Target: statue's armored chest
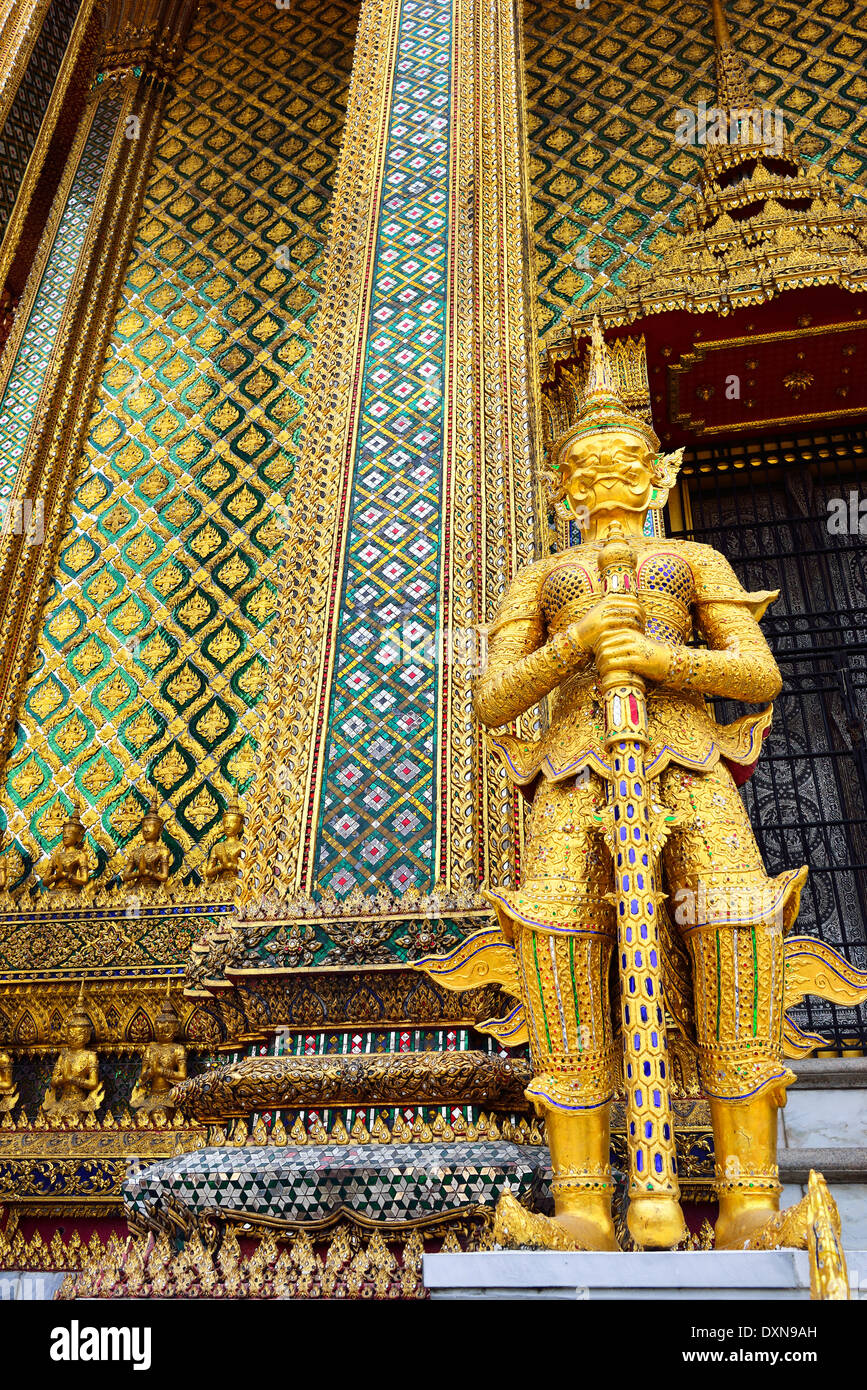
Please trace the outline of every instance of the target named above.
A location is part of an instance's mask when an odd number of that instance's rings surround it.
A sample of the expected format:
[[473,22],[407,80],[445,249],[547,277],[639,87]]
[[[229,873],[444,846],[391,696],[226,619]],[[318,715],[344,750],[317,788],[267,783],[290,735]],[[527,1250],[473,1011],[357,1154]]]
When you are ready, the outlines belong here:
[[[646,610],[648,634],[664,641],[678,643],[688,640],[691,633],[690,609],[695,593],[694,574],[687,560],[674,550],[660,547],[644,550],[640,556],[637,569],[639,595]],[[589,552],[585,562],[571,553],[558,560],[547,575],[541,590],[541,604],[549,633],[560,631],[584,615],[602,596],[602,586],[594,552]]]

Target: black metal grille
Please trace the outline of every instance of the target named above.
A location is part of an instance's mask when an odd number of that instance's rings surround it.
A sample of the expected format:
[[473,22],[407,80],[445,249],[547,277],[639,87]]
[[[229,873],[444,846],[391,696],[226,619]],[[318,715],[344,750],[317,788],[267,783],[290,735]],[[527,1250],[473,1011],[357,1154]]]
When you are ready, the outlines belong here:
[[[867,968],[867,598],[867,535],[829,530],[829,501],[843,497],[846,517],[857,514],[867,467],[867,434],[853,433],[696,450],[686,455],[683,473],[688,500],[682,529],[670,531],[713,546],[727,556],[747,589],[780,589],[780,596],[761,624],[783,673],[784,691],[775,703],[775,718],[757,770],[744,791],[750,814],[769,873],[808,862],[810,871],[796,930],[820,936],[859,968]],[[867,1009],[840,1008],[811,999],[798,1012],[798,1023],[823,1034],[840,1051],[867,1049]],[[717,717],[730,721],[745,708],[721,700]]]

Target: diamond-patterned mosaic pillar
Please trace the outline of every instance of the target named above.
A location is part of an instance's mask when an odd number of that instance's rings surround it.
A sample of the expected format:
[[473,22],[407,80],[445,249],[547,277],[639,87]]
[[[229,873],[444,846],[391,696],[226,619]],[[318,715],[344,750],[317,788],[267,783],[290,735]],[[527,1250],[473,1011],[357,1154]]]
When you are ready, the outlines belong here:
[[196,0],[124,0],[111,9],[112,26],[104,34],[91,94],[75,135],[0,367],[0,500],[5,521],[0,538],[0,648],[5,652],[0,690],[0,748],[12,741],[17,705],[65,523],[67,505],[103,359],[172,66],[182,48]]
[[[511,0],[365,0],[360,21],[303,443],[286,546],[281,615],[272,653],[272,684],[259,735],[262,757],[250,808],[248,845],[240,890],[240,917],[286,922],[300,898],[332,896],[339,923],[323,928],[317,964],[370,960],[347,924],[377,896],[379,909],[410,891],[433,916],[441,901],[470,903],[479,881],[512,882],[521,829],[512,793],[485,755],[472,714],[471,682],[479,659],[479,633],[517,567],[532,559],[538,507],[531,461],[535,416],[527,262],[527,204],[518,16]],[[401,947],[378,932],[375,960],[401,959]],[[280,965],[279,941],[262,963]]]

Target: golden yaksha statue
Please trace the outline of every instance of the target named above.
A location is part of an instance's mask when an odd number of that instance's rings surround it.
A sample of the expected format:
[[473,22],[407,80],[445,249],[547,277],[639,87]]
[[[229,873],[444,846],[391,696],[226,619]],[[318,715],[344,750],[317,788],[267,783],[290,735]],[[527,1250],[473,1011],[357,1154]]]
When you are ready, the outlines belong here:
[[0,1113],[12,1111],[19,1100],[19,1093],[14,1082],[13,1071],[13,1061],[9,1052],[4,1049],[0,1049]]
[[161,839],[165,822],[159,813],[157,800],[154,796],[149,810],[144,816],[140,825],[143,843],[131,851],[121,876],[124,883],[129,883],[140,889],[157,888],[167,882],[171,868],[171,853]]
[[[487,979],[498,977],[523,1004],[507,1020],[489,1020],[489,1031],[511,1044],[528,1040],[535,1075],[526,1093],[545,1117],[552,1162],[555,1219],[583,1249],[615,1249],[609,1157],[609,1108],[615,1090],[624,1089],[630,1158],[628,1230],[640,1247],[671,1248],[686,1235],[680,1203],[672,1120],[665,1009],[678,1018],[697,1047],[700,1082],[711,1108],[719,1186],[718,1247],[739,1247],[778,1212],[777,1110],[793,1077],[782,1061],[784,935],[797,915],[806,866],[768,877],[738,788],[756,762],[772,708],[720,725],[705,700],[714,697],[755,703],[771,701],[781,689],[781,676],[758,622],[776,593],[745,591],[726,559],[708,545],[646,535],[647,510],[664,506],[681,454],[663,456],[652,428],[622,404],[598,321],[593,328],[585,399],[579,419],[551,451],[557,503],[582,526],[582,544],[529,565],[512,581],[489,631],[489,660],[476,688],[475,713],[486,726],[499,730],[550,694],[550,724],[538,742],[497,731],[489,737],[509,776],[532,800],[520,889],[488,891],[500,927],[476,934],[447,956],[419,964],[452,988],[465,987],[480,956],[488,952]],[[615,949],[619,1001],[609,999],[610,967]]]
[[245,819],[237,800],[232,800],[227,806],[222,818],[224,838],[213,845],[203,871],[205,879],[210,882],[218,878],[236,877],[238,873],[240,857],[243,847],[241,837],[244,829]]
[[161,1109],[170,1114],[175,1108],[166,1102],[166,1097],[171,1088],[186,1078],[186,1048],[176,1040],[180,1022],[171,1002],[168,982],[165,1000],[155,1022],[156,1039],[147,1045],[143,1054],[141,1072],[130,1099],[130,1107],[149,1111]]
[[92,1036],[92,1025],[84,1006],[84,984],[82,980],[76,1004],[66,1019],[65,1032],[67,1046],[62,1049],[54,1065],[50,1085],[46,1092],[42,1107],[45,1112],[63,1115],[69,1115],[97,1111],[104,1098],[104,1089],[98,1078],[98,1058],[95,1051],[86,1047]]
[[87,884],[90,874],[87,851],[84,843],[85,829],[80,817],[79,805],[74,803],[70,814],[63,823],[61,844],[52,851],[43,882],[44,890],[67,890],[78,892]]

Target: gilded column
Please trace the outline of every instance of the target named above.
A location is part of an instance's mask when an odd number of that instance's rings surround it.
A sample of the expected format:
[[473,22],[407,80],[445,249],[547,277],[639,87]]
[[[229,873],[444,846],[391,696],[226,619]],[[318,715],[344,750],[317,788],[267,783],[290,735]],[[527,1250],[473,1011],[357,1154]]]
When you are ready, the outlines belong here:
[[0,16],[0,137],[4,152],[3,180],[0,190],[0,347],[5,340],[83,110],[102,23],[96,0],[29,0],[25,3],[5,5]]
[[[304,433],[286,542],[281,614],[277,627],[238,904],[240,919],[286,921],[302,899],[326,897],[336,917],[349,919],[377,894],[379,900],[470,905],[481,877],[498,884],[514,879],[517,808],[503,778],[487,760],[472,714],[472,684],[484,628],[513,572],[534,556],[538,514],[533,458],[535,416],[527,253],[527,198],[518,14],[506,0],[367,0],[361,13]],[[352,931],[336,924],[323,929],[317,963],[401,958],[383,928],[374,958],[346,945]]]
[[92,84],[0,364],[0,498],[4,507],[0,547],[0,644],[5,655],[0,693],[0,746],[8,748],[13,732],[16,709],[65,522],[68,500],[104,356],[172,66],[180,53],[195,5],[192,0],[119,0],[109,8]]

